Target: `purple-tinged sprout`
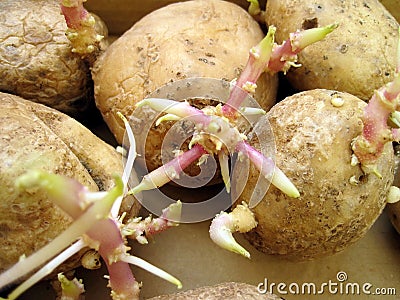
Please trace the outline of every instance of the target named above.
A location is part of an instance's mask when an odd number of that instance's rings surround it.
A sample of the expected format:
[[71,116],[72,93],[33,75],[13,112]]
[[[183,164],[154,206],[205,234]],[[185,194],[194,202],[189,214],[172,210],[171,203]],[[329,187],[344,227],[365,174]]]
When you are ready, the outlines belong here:
[[[205,115],[204,112],[190,105],[188,102],[184,101],[180,102],[172,100],[167,99],[151,98],[147,98],[135,104],[137,108],[142,106],[147,105],[159,112],[163,112],[173,116],[176,116],[175,120],[185,118],[190,120],[198,124],[202,124],[206,127],[211,120],[209,116]],[[162,121],[158,121],[158,125],[159,123]]]
[[61,273],[58,274],[58,279],[61,284],[61,299],[64,300],[78,300],[80,299],[80,295],[84,293],[85,292],[84,287],[82,281],[75,278],[71,280],[69,280],[66,276]]
[[236,150],[242,154],[249,158],[251,162],[255,165],[262,175],[276,187],[289,196],[295,198],[299,198],[300,194],[298,190],[282,171],[277,167],[272,159],[268,157],[266,157],[247,143],[243,141],[237,144]]
[[[90,206],[68,228],[49,243],[31,255],[21,260],[12,267],[0,275],[0,288],[5,286],[24,276],[34,270],[53,257],[68,247],[93,226],[99,219],[108,217],[109,212],[114,201],[122,192],[122,181],[116,179],[116,186],[112,189],[104,196]],[[49,189],[51,193],[60,188],[66,189],[72,195],[77,195],[66,188],[71,188],[70,178],[65,181],[65,186],[63,187],[59,179],[64,177],[58,175],[46,173],[42,171],[32,171],[18,178],[16,185],[20,188],[32,188],[36,186]],[[57,197],[53,199],[58,203],[60,203],[69,210],[75,213],[80,204],[75,198],[73,201],[58,201]],[[23,282],[24,290],[18,290],[18,294],[12,293],[8,299],[14,299],[31,286],[26,286]],[[52,185],[52,179],[55,179],[56,184]]]
[[276,29],[273,25],[269,26],[268,32],[265,38],[256,46],[251,49],[247,65],[236,82],[234,87],[227,102],[222,108],[224,116],[231,118],[235,118],[238,110],[247,95],[247,92],[253,93],[256,88],[256,83],[259,77],[262,73],[267,71],[272,72],[278,72],[282,71],[286,73],[291,66],[300,66],[296,64],[297,58],[297,54],[310,45],[321,40],[338,26],[337,24],[333,24],[323,27],[304,30],[291,33],[289,38],[280,45],[274,44],[274,36]]
[[289,35],[291,36],[280,45],[275,45],[271,58],[268,64],[268,70],[274,72],[278,72],[283,71],[285,74],[291,66],[297,67],[300,66],[297,62],[297,54],[301,52],[306,47],[321,40],[339,26],[335,23],[323,27],[307,29],[308,30],[299,30]]
[[173,179],[177,179],[182,172],[187,167],[197,159],[203,155],[207,153],[201,145],[195,145],[189,150],[176,157],[164,165],[154,170],[148,174],[144,176],[141,182],[136,186],[129,191],[128,194],[134,195],[140,192],[157,188],[162,186],[169,182]]
[[80,54],[84,56],[92,53],[99,49],[99,43],[104,37],[98,34],[95,25],[96,22],[93,16],[84,8],[83,4],[84,0],[60,0],[61,10],[64,16],[68,29],[66,33],[67,38],[70,40],[73,48],[72,52]]
[[[113,299],[139,299],[140,286],[134,277],[129,264],[134,264],[149,271],[158,276],[177,285],[179,289],[182,285],[178,279],[139,258],[127,254],[129,248],[125,245],[126,241],[121,232],[123,225],[118,218],[112,217],[111,212],[115,202],[123,196],[125,189],[128,175],[124,172],[125,179],[115,176],[115,187],[106,192],[90,192],[82,185],[73,179],[58,175],[47,173],[43,171],[36,170],[28,172],[17,179],[16,186],[20,189],[45,189],[50,199],[74,219],[71,225],[51,242],[28,257],[22,259],[12,267],[0,275],[0,288],[5,287],[33,271],[45,263],[47,263],[9,294],[7,300],[15,299],[30,287],[49,274],[60,264],[83,248],[88,246],[97,250],[106,263],[109,274],[109,285],[112,289],[111,294]],[[142,227],[144,231],[153,234],[172,226],[177,226],[174,222],[156,219],[147,226]],[[172,218],[179,221],[180,213],[179,204],[163,210],[163,218]],[[128,133],[131,148],[135,146],[134,136]],[[135,156],[136,152],[130,149],[130,156]],[[125,123],[130,130],[130,126],[123,117]]]
[[230,213],[222,212],[213,219],[209,230],[210,236],[214,243],[215,243],[222,248],[241,255],[247,258],[250,258],[250,253],[239,244],[237,243],[232,234],[232,233],[236,232],[240,232],[242,233],[247,232],[256,227],[257,223],[254,217],[254,215],[248,207],[246,203],[242,203],[241,205],[237,205]]
[[[338,26],[334,24],[328,26],[301,31],[291,34],[289,39],[279,46],[274,43],[274,34],[276,30],[274,26],[270,26],[266,37],[256,46],[250,50],[249,60],[239,78],[233,85],[228,99],[225,104],[214,107],[207,107],[202,110],[191,107],[188,103],[156,98],[143,100],[138,106],[148,105],[157,111],[168,114],[157,120],[156,125],[165,120],[176,120],[187,118],[195,122],[195,131],[189,145],[190,150],[182,154],[166,164],[146,175],[138,186],[132,189],[129,193],[134,194],[141,191],[160,187],[176,177],[189,165],[204,154],[218,154],[223,179],[228,193],[230,189],[229,169],[227,162],[227,153],[238,152],[242,155],[247,156],[265,178],[288,196],[297,198],[301,195],[295,186],[275,164],[273,160],[265,156],[245,142],[246,138],[236,127],[235,123],[242,110],[247,111],[240,106],[249,94],[256,90],[256,82],[262,73],[266,71],[274,72],[287,71],[290,66],[295,65],[298,53],[307,46],[322,39]],[[242,232],[241,225],[243,211],[248,211],[247,219],[251,219],[252,214],[248,207],[238,206],[231,214],[221,213],[213,221],[210,228],[211,238],[220,246],[248,257],[248,252],[235,242],[231,232],[238,230]],[[260,114],[264,111],[247,109],[251,113]],[[247,229],[256,226],[256,222],[252,221]]]
[[125,236],[131,239],[135,239],[141,244],[148,244],[148,238],[165,230],[171,227],[179,226],[177,222],[181,219],[181,214],[182,204],[179,200],[176,203],[172,204],[163,210],[161,216],[158,218],[153,218],[150,216],[144,219],[140,217],[132,219],[122,226],[121,232]]
[[256,86],[256,82],[260,76],[266,69],[271,56],[274,43],[274,36],[276,29],[274,26],[270,26],[267,34],[261,42],[250,50],[248,61],[243,71],[233,87],[229,97],[222,109],[223,115],[229,118],[236,118],[239,108],[247,96],[248,93],[254,93]]
[[400,37],[397,54],[397,66],[393,81],[388,83],[380,89],[376,90],[364,110],[362,121],[363,121],[363,131],[353,142],[352,147],[354,154],[353,164],[360,163],[362,168],[365,173],[373,173],[379,177],[381,177],[376,168],[376,162],[382,153],[386,143],[394,141],[400,142],[400,132],[398,128],[391,128],[388,124],[388,119],[392,117],[396,119],[400,105]]

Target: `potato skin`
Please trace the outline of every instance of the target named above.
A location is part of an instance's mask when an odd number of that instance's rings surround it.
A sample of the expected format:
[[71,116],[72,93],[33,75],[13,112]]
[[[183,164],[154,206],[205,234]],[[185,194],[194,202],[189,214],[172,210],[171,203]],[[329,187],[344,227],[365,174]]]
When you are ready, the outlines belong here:
[[[366,104],[361,100],[349,94],[320,89],[302,92],[286,98],[271,109],[267,114],[274,135],[276,146],[276,164],[293,182],[300,192],[300,198],[290,198],[271,185],[263,199],[253,210],[259,225],[245,237],[257,248],[266,253],[280,255],[296,260],[310,259],[335,253],[343,249],[363,236],[381,213],[386,203],[386,197],[394,177],[394,157],[392,144],[387,144],[381,157],[378,162],[378,170],[383,175],[382,180],[372,174],[364,175],[359,165],[351,166],[351,142],[362,130],[361,113]],[[259,172],[252,166],[247,184],[238,201],[249,201]],[[330,101],[336,97],[344,99],[343,107],[335,107]],[[352,177],[360,181],[357,185],[349,183]]]
[[[122,142],[124,131],[123,124],[115,113],[119,111],[128,116],[132,114],[136,103],[158,88],[171,81],[192,77],[207,77],[231,80],[238,77],[247,62],[249,50],[261,41],[263,34],[258,24],[240,7],[232,3],[216,0],[200,0],[176,3],[166,6],[151,13],[144,17],[112,44],[96,63],[92,72],[95,85],[95,95],[96,103],[109,127],[114,134],[118,142]],[[277,85],[277,77],[266,74],[259,81],[258,94],[256,98],[264,108],[269,108],[275,100]],[[158,145],[161,137],[154,133]],[[152,153],[151,147],[147,152]]]
[[195,300],[202,299],[206,299],[210,300],[217,299],[248,300],[248,299],[259,300],[277,300],[281,298],[268,292],[264,294],[259,293],[256,286],[253,286],[249,284],[233,282],[228,282],[212,286],[202,287],[191,290],[169,295],[165,295],[154,297],[148,300],[187,300],[191,299]]
[[65,35],[67,28],[64,18],[61,14],[59,0],[23,0],[19,1],[9,0],[1,0],[0,5],[0,76],[2,80],[0,84],[0,91],[12,93],[27,99],[47,105],[69,114],[77,115],[89,107],[91,91],[89,66],[77,55],[72,53],[70,43]]
[[[10,94],[0,93],[0,150],[0,237],[0,272],[14,264],[22,254],[29,255],[43,246],[53,239],[71,223],[71,218],[49,200],[44,192],[36,189],[21,191],[17,191],[14,185],[15,179],[30,169],[39,169],[58,174],[64,175],[76,179],[93,191],[109,189],[112,185],[111,180],[114,173],[122,174],[122,160],[119,154],[111,147],[96,137],[87,129],[71,118],[55,110]],[[139,207],[130,199],[124,199],[125,210],[136,215]],[[76,268],[77,262],[73,259],[68,265]],[[61,125],[57,125],[57,121],[61,121]],[[79,150],[81,146],[84,150]]]
[[292,68],[288,74],[289,81],[297,90],[305,90],[317,88],[322,88],[347,92],[356,96],[363,100],[369,100],[374,90],[392,80],[396,64],[396,53],[398,38],[398,23],[378,0],[357,0],[353,1],[333,0],[307,0],[303,1],[297,0],[267,0],[265,22],[277,26],[276,38],[278,42],[288,38],[289,33],[302,28],[309,28],[331,24],[337,22],[340,26],[323,40],[307,48],[299,54],[299,62],[302,66],[298,68]]

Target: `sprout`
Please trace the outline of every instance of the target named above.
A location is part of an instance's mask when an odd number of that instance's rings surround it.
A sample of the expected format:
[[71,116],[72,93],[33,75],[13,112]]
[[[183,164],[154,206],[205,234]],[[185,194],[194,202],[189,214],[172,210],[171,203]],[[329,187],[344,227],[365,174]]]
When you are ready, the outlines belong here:
[[[107,192],[91,192],[76,180],[59,175],[49,173],[39,170],[31,170],[17,179],[15,186],[19,189],[39,188],[46,191],[50,199],[74,219],[71,225],[48,244],[28,257],[22,259],[12,267],[0,275],[0,288],[3,288],[29,274],[41,266],[43,266],[8,295],[7,300],[15,299],[37,282],[49,274],[67,259],[85,247],[91,247],[98,252],[106,264],[109,274],[109,284],[113,299],[139,299],[140,286],[133,275],[129,264],[134,264],[176,285],[179,289],[182,285],[179,280],[165,272],[143,260],[126,253],[130,249],[126,245],[127,228],[137,226],[148,236],[155,234],[176,225],[180,218],[180,203],[174,204],[164,210],[162,216],[156,219],[148,218],[143,221],[136,219],[132,220],[126,225],[121,223],[123,218],[116,218],[112,212],[118,212],[122,197],[126,188],[127,179],[131,173],[134,159],[136,154],[134,137],[127,121],[126,123],[130,144],[129,155],[123,177],[115,176],[115,186]],[[64,299],[75,299],[84,291],[81,282],[75,280],[69,281],[62,275],[58,276],[62,283]],[[166,218],[173,218],[173,222]]]

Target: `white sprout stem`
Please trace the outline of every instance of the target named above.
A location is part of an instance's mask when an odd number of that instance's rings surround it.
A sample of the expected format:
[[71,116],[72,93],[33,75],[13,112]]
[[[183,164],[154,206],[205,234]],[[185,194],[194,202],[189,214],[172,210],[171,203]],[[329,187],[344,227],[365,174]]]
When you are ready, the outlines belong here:
[[178,279],[161,269],[157,267],[138,257],[130,255],[123,255],[120,257],[120,261],[128,263],[139,267],[165,280],[177,286],[178,290],[182,288],[182,284]]
[[266,157],[247,143],[243,141],[237,144],[236,149],[241,152],[250,159],[250,160],[256,167],[265,178],[270,181],[273,185],[279,189],[287,195],[294,198],[297,198],[301,195],[297,189],[287,176],[275,165],[274,161],[270,157]]
[[266,111],[260,108],[248,107],[240,107],[240,111],[244,116],[261,115],[265,115],[266,113]]
[[136,107],[141,107],[147,105],[153,109],[159,112],[163,112],[172,115],[174,115],[180,118],[187,118],[191,120],[197,124],[202,124],[206,127],[212,119],[203,112],[203,111],[191,106],[189,103],[184,101],[182,102],[167,99],[153,98],[146,98],[136,104]]
[[[127,132],[129,143],[129,148],[127,160],[123,172],[122,179],[124,186],[124,194],[128,193],[127,192],[128,182],[132,172],[134,162],[137,156],[136,147],[136,143],[132,129],[126,117],[121,113],[117,111],[117,115],[123,120],[126,132]],[[111,215],[113,218],[117,218],[123,200],[123,196],[119,196],[115,201],[111,210]]]
[[128,120],[122,114],[118,112],[118,116],[123,120],[126,132],[127,132],[129,143],[129,147],[128,156],[125,168],[123,172],[122,179],[125,189],[132,171],[134,162],[137,156],[136,147],[136,143],[134,135],[131,127]]
[[254,215],[248,207],[246,203],[242,203],[242,204],[235,207],[231,213],[222,212],[219,214],[212,220],[209,231],[210,237],[212,241],[222,248],[229,251],[239,254],[247,258],[250,258],[250,254],[247,250],[237,243],[232,234],[234,232],[242,232],[240,233],[248,232],[257,226],[257,223],[255,219]]
[[229,194],[230,193],[231,183],[230,184],[229,160],[227,155],[221,151],[218,153],[218,157],[220,165],[222,178],[226,188],[226,190]]
[[14,300],[31,287],[45,277],[55,270],[55,269],[69,258],[85,247],[86,245],[82,240],[78,240],[78,241],[66,249],[58,255],[36,272],[27,280],[25,281],[9,294],[7,298],[9,300]]

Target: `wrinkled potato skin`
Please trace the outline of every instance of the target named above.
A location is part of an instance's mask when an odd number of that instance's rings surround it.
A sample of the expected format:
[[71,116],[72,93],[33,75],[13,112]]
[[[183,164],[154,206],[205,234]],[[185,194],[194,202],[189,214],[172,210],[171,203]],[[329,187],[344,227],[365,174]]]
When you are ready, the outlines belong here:
[[67,28],[64,18],[61,14],[59,0],[25,0],[21,1],[3,0],[0,3],[0,76],[2,80],[0,84],[0,91],[12,93],[27,99],[47,105],[69,114],[77,114],[85,110],[89,106],[90,82],[90,73],[89,68],[79,56],[72,53],[70,43],[65,35]]
[[[382,174],[383,180],[372,174],[364,175],[359,165],[351,166],[351,141],[362,131],[362,110],[366,103],[349,94],[320,89],[307,91],[290,96],[276,105],[266,114],[273,131],[276,145],[276,163],[300,191],[300,198],[290,198],[272,185],[260,203],[253,209],[259,225],[247,235],[248,240],[260,250],[270,254],[281,255],[294,260],[310,259],[336,253],[363,236],[381,213],[386,203],[386,197],[394,177],[394,157],[392,144],[388,143],[378,163],[378,171]],[[258,174],[252,165],[248,183],[238,201],[248,201],[253,191]],[[331,99],[338,96],[345,100],[343,106],[337,108],[331,104]],[[350,184],[351,176],[359,180],[358,185]]]
[[307,48],[299,54],[299,62],[302,66],[298,68],[292,68],[288,74],[289,81],[297,90],[307,90],[317,88],[322,88],[347,92],[356,96],[363,100],[369,100],[375,90],[393,79],[396,62],[396,53],[398,38],[398,23],[382,5],[378,0],[359,0],[355,1],[329,0],[320,1],[316,0],[268,0],[266,8],[266,23],[277,26],[276,38],[279,43],[288,37],[289,33],[302,28],[323,26],[337,22],[340,26],[323,40]]
[[249,284],[233,282],[229,282],[211,286],[202,287],[174,294],[158,296],[148,300],[173,300],[206,299],[210,300],[217,299],[245,300],[251,299],[256,300],[278,300],[282,298],[268,292],[263,294],[257,291],[257,287]]
[[[136,103],[158,88],[171,81],[192,77],[207,77],[231,80],[239,76],[247,61],[250,49],[261,41],[263,34],[258,24],[240,7],[232,3],[221,1],[213,0],[209,1],[191,1],[172,4],[155,11],[143,18],[111,45],[96,63],[92,72],[95,85],[95,95],[96,103],[109,127],[114,134],[118,142],[122,142],[124,131],[123,123],[116,115],[117,110],[128,116],[132,114]],[[265,74],[259,82],[256,98],[262,106],[267,109],[275,102],[277,83],[277,77]],[[163,134],[154,131],[154,140],[157,145],[150,145],[146,153],[153,153],[153,149],[158,147]]]
[[[111,178],[114,173],[122,174],[122,159],[113,148],[96,137],[87,129],[71,118],[57,111],[39,104],[25,100],[17,96],[0,93],[0,125],[2,129],[0,135],[0,197],[1,201],[0,206],[0,271],[4,270],[16,262],[22,254],[28,255],[36,251],[52,240],[71,223],[72,219],[50,201],[44,192],[37,189],[18,191],[14,185],[15,179],[30,169],[40,169],[50,172],[67,176],[76,179],[93,191],[108,189],[112,186]],[[130,199],[124,199],[125,210],[136,215],[138,211],[138,205]],[[73,267],[77,266],[76,258],[68,264]],[[58,120],[62,123],[57,125]]]

